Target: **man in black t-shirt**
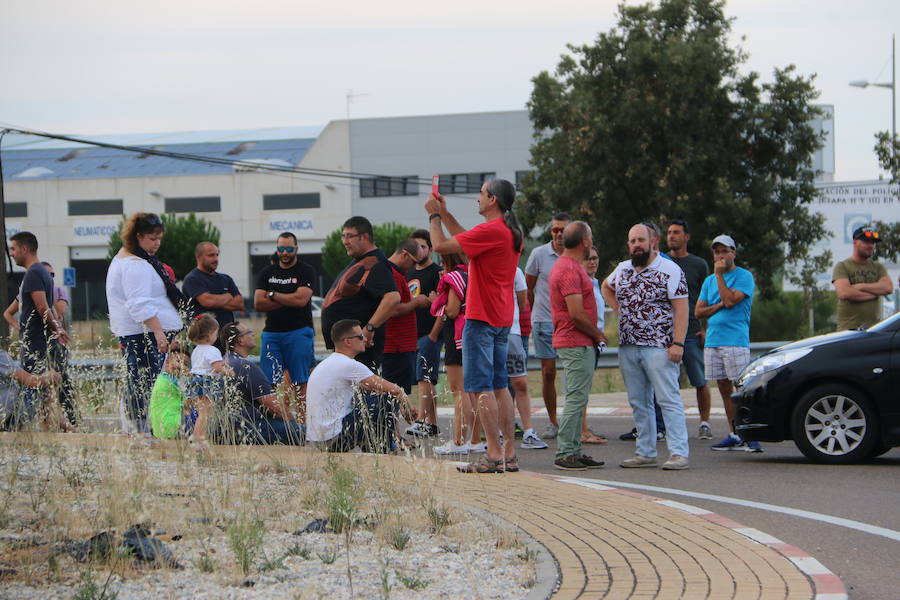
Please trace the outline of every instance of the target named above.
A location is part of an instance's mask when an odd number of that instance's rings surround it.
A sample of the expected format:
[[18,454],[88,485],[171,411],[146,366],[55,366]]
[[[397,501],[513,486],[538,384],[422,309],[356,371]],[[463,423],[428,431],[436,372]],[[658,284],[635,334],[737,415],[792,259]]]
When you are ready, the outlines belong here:
[[[430,314],[430,305],[416,310],[417,332],[418,339],[415,374],[419,396],[419,414],[422,421],[414,424],[406,432],[412,435],[429,435],[437,431],[434,387],[438,381],[441,342],[440,337],[443,323]],[[412,298],[434,295],[441,277],[441,267],[433,262],[430,235],[427,230],[420,229],[413,232],[410,237],[416,242],[419,248],[419,258],[414,269],[407,272],[406,276]]]
[[195,255],[198,265],[184,277],[182,290],[201,311],[207,311],[213,313],[219,325],[220,330],[226,325],[234,321],[234,311],[244,310],[243,299],[233,279],[229,276],[217,271],[219,260],[219,248],[214,244],[208,241],[198,243],[195,249]]
[[363,324],[363,332],[366,337],[367,350],[355,358],[377,373],[379,369],[384,345],[384,324],[393,314],[394,309],[401,301],[385,254],[374,245],[372,224],[364,217],[353,216],[343,224],[342,242],[349,256],[354,259],[336,278],[334,283],[324,298],[321,325],[326,347],[333,350],[335,346],[330,334],[332,325],[341,319],[353,319]]
[[689,319],[682,361],[690,383],[695,388],[698,407],[701,421],[697,439],[713,439],[709,423],[711,405],[710,394],[706,381],[703,352],[705,333],[705,323],[701,323],[693,313],[704,281],[709,273],[708,265],[705,260],[688,252],[687,247],[691,237],[688,223],[682,219],[675,219],[670,222],[667,231],[668,256],[684,271],[689,293]]
[[264,268],[259,274],[254,295],[254,306],[257,311],[267,313],[265,326],[261,338],[260,366],[273,385],[278,385],[287,370],[290,376],[291,388],[298,408],[302,414],[307,383],[314,356],[314,330],[310,302],[315,274],[312,267],[300,261],[297,256],[299,247],[296,236],[290,232],[283,232],[276,240],[277,262]]

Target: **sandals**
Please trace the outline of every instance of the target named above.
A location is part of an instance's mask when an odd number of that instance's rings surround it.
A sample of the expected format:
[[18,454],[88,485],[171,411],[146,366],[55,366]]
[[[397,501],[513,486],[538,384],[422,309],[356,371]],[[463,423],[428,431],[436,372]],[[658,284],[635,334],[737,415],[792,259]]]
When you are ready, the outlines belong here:
[[518,465],[518,460],[516,456],[509,458],[505,459],[504,463],[504,467],[506,472],[519,472],[520,469]]
[[602,436],[600,436],[590,433],[586,436],[582,435],[581,438],[581,443],[590,444],[606,444],[608,441],[608,439]]
[[503,460],[495,460],[491,459],[486,455],[482,455],[478,461],[457,467],[457,470],[462,473],[478,473],[482,474],[491,473],[502,473],[506,470]]

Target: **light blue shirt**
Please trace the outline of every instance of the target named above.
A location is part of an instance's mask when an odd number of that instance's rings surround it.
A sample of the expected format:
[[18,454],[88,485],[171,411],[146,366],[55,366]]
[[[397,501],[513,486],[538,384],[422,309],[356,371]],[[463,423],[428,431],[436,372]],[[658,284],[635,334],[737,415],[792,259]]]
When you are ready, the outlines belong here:
[[[707,319],[706,341],[705,347],[722,347],[726,346],[749,347],[749,334],[752,299],[755,287],[754,278],[748,270],[736,266],[732,271],[725,273],[723,277],[727,288],[742,292],[746,295],[745,299],[733,307],[721,309]],[[702,300],[710,306],[721,302],[715,274],[711,274],[704,280],[698,300]]]

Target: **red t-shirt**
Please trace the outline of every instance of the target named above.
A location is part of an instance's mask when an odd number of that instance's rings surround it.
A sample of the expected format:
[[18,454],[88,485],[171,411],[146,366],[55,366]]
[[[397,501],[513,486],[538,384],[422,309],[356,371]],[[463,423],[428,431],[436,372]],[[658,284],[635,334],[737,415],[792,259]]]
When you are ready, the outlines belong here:
[[466,302],[466,318],[484,321],[493,327],[508,327],[512,325],[514,311],[512,302],[515,272],[520,252],[514,251],[512,233],[501,217],[478,225],[469,230],[455,236],[463,251],[469,258],[469,279]]
[[[385,325],[384,353],[388,354],[415,351],[417,350],[417,332],[416,311],[411,311],[405,315],[389,318]],[[412,298],[405,275],[392,263],[388,260],[398,290],[400,294],[400,303],[410,302]]]
[[581,262],[566,256],[560,256],[552,268],[549,279],[550,303],[554,330],[552,338],[552,347],[557,348],[571,348],[591,346],[595,343],[593,339],[576,328],[574,321],[568,312],[565,297],[576,293],[582,297],[582,304],[590,323],[597,323],[597,308],[592,285]]

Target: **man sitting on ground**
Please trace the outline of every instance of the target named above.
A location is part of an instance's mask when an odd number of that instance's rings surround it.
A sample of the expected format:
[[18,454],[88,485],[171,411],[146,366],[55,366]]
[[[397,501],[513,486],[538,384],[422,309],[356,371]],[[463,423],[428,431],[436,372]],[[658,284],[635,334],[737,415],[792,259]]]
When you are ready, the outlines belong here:
[[33,374],[23,370],[18,362],[11,358],[5,350],[0,349],[0,431],[13,431],[22,430],[32,423],[35,415],[35,406],[23,395],[20,385],[35,388],[48,388],[59,383],[61,379],[60,374],[52,370],[48,370],[40,374]]
[[[240,403],[236,418],[231,420],[231,427],[221,433],[225,443],[299,445],[303,443],[303,427],[299,424],[296,412],[289,410],[287,403],[279,402],[270,382],[259,366],[246,358],[255,346],[253,331],[236,321],[223,326],[219,335],[220,343],[226,351],[224,358],[235,374],[234,383]],[[230,382],[225,389],[229,397],[234,393]]]
[[366,350],[366,337],[358,320],[342,319],[332,325],[330,335],[336,351],[316,366],[309,379],[307,391],[307,436],[310,441],[319,442],[322,448],[331,452],[348,452],[359,445],[364,451],[387,452],[389,447],[390,419],[391,408],[385,400],[384,393],[395,397],[399,404],[400,413],[407,422],[412,423],[416,416],[415,410],[410,407],[407,395],[401,386],[391,383],[374,374],[367,366],[355,360],[356,356]]

